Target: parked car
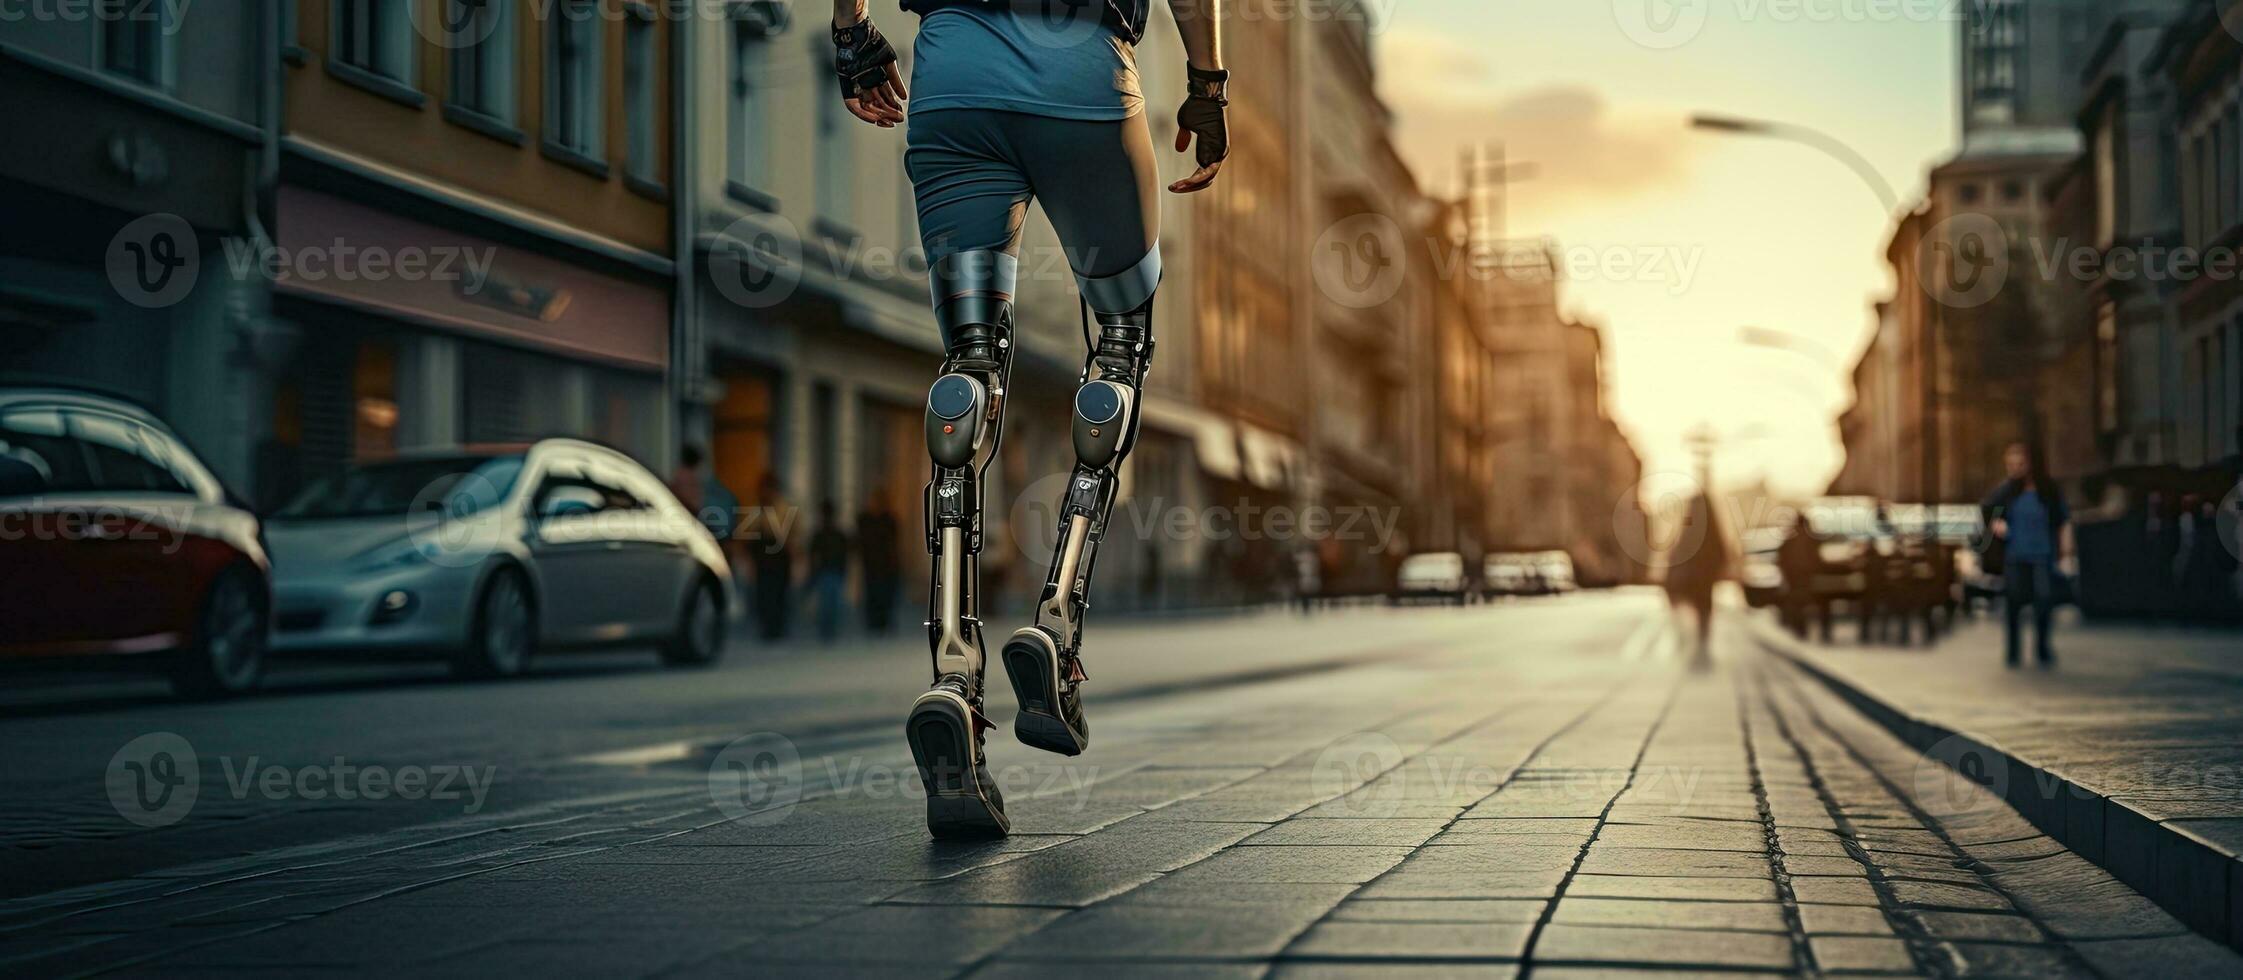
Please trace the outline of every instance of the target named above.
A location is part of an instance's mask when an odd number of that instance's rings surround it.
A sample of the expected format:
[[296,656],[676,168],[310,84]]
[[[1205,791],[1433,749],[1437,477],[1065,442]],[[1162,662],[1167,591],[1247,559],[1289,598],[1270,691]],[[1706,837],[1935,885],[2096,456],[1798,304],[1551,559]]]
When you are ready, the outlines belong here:
[[1743,553],[1740,578],[1748,604],[1751,608],[1764,608],[1774,605],[1782,598],[1786,585],[1779,561],[1779,552],[1787,536],[1786,530],[1781,528],[1755,527],[1742,533]]
[[169,428],[145,410],[108,396],[55,388],[0,388],[0,591],[6,610],[0,614],[0,659],[131,657],[154,659],[168,674],[176,691],[189,696],[233,696],[256,688],[264,666],[270,599],[267,556],[255,514],[234,498]]
[[1574,592],[1577,588],[1574,562],[1567,552],[1554,550],[1536,554],[1534,559],[1539,578],[1539,594],[1553,595]]
[[1499,553],[1486,556],[1483,562],[1483,595],[1490,598],[1502,596],[1521,596],[1535,594],[1540,590],[1540,568],[1530,555],[1519,553]]
[[363,462],[313,484],[274,514],[267,526],[275,560],[276,652],[376,651],[446,656],[464,676],[495,677],[521,674],[544,649],[659,644],[665,663],[683,666],[712,664],[722,655],[728,604],[735,593],[726,559],[709,531],[646,469],[620,452],[578,440],[552,439],[521,447],[482,447]]
[[1393,600],[1399,602],[1430,600],[1464,605],[1470,598],[1471,590],[1463,555],[1453,552],[1414,554],[1403,561],[1398,572]]

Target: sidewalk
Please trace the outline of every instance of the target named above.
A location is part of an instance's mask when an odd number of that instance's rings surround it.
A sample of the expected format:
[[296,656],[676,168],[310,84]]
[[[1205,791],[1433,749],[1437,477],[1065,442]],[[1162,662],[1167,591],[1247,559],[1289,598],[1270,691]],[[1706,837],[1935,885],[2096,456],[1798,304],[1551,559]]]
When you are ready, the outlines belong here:
[[1764,646],[1796,661],[1916,748],[1977,778],[2043,831],[2103,867],[2207,936],[2243,948],[2243,753],[2243,638],[2233,632],[2059,623],[2057,668],[2006,669],[1999,621],[1984,618],[1964,625],[1933,649],[1857,645],[1844,636],[1832,645],[1799,642],[1765,618],[1753,622]]

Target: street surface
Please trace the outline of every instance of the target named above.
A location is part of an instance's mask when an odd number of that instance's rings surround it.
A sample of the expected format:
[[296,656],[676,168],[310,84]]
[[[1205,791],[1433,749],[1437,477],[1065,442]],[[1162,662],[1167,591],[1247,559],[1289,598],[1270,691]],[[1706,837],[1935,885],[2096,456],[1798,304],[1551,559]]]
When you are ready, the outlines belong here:
[[927,679],[922,643],[736,650],[717,671],[672,673],[635,654],[550,660],[527,682],[456,684],[418,667],[285,670],[268,696],[228,704],[176,705],[123,680],[12,695],[0,718],[8,751],[0,827],[0,974],[217,976],[330,970],[472,976],[1427,976],[1882,975],[2187,977],[2243,975],[2243,958],[2201,937],[1968,782],[1921,757],[1754,642],[1738,611],[1720,625],[1709,669],[1690,669],[1652,593],[1624,592],[1451,609],[1369,610],[1094,624],[1087,687],[1093,749],[1075,760],[1042,755],[1011,739],[1009,691],[993,676],[991,754],[1017,833],[1001,843],[932,843],[900,730],[902,710]]

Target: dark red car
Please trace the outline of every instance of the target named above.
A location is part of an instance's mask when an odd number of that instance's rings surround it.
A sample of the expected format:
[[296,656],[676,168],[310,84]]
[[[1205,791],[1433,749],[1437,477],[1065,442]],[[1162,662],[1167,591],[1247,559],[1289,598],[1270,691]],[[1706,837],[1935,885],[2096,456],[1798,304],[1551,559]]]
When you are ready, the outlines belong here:
[[221,484],[166,426],[142,409],[108,397],[62,389],[0,387],[0,660],[70,657],[158,657],[179,692],[199,697],[242,693],[256,687],[264,665],[270,604],[269,565],[257,516],[231,498]]

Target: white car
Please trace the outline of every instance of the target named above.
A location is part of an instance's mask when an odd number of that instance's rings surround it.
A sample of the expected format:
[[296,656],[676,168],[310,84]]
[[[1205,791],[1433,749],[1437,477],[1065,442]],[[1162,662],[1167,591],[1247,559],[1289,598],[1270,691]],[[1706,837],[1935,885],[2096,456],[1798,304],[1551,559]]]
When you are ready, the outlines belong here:
[[1453,552],[1415,554],[1404,560],[1398,573],[1393,599],[1397,602],[1428,600],[1465,604],[1470,596],[1470,584],[1463,555]]
[[651,473],[619,451],[575,440],[551,439],[521,447],[480,447],[360,463],[313,484],[266,523],[273,559],[276,652],[398,651],[449,657],[458,672],[474,677],[523,674],[536,653],[555,648],[630,645],[658,646],[672,666],[713,664],[723,653],[726,602],[734,593],[731,572],[715,539]]

